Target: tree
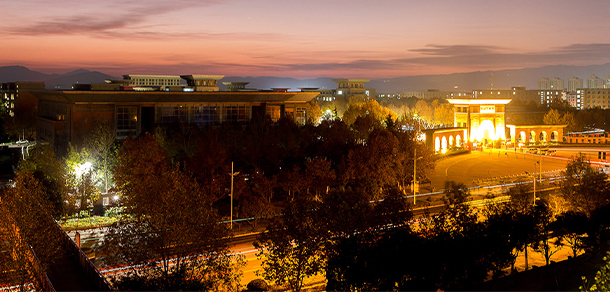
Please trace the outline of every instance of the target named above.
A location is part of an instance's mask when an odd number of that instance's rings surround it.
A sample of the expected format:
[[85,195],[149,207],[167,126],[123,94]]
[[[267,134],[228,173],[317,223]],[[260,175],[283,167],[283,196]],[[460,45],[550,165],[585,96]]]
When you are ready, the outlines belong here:
[[61,160],[57,158],[51,146],[47,145],[38,145],[29,150],[29,157],[20,163],[18,168],[18,172],[29,173],[33,175],[42,185],[46,198],[51,204],[49,211],[52,216],[56,218],[65,212],[64,206],[65,196],[67,193],[66,184],[66,178]]
[[64,172],[67,190],[66,199],[68,213],[77,213],[80,219],[80,213],[82,210],[86,210],[96,202],[99,196],[98,190],[96,186],[96,179],[94,175],[90,154],[87,150],[83,148],[79,150],[71,145],[70,145],[64,165]]
[[453,126],[454,120],[454,109],[453,105],[448,103],[445,103],[438,106],[434,109],[434,124],[437,125],[446,125]]
[[[374,121],[378,123],[382,122],[389,115],[394,115],[388,109],[381,106],[374,100],[367,101],[355,103],[350,104],[348,109],[344,112],[342,118],[345,123],[350,126],[356,121],[357,117],[364,117],[368,116]],[[396,118],[395,115],[391,117]]]
[[607,204],[610,197],[610,184],[606,181],[607,175],[599,170],[592,167],[583,155],[579,155],[578,157],[570,161],[567,165],[565,171],[561,171],[564,178],[561,183],[561,194],[568,203],[572,206],[573,210],[583,212],[589,216],[597,208]]
[[[324,226],[324,230],[328,232],[326,249],[327,263],[326,268],[327,290],[370,290],[374,289],[389,290],[396,287],[396,281],[403,278],[408,271],[404,266],[415,259],[411,258],[407,260],[404,256],[404,246],[420,250],[417,239],[405,222],[411,219],[410,207],[397,189],[384,189],[384,200],[376,204],[373,208],[369,202],[368,195],[361,191],[346,190],[344,191],[334,190],[323,196],[323,203],[321,207],[321,221]],[[394,259],[389,262],[388,258]]]
[[544,115],[543,120],[544,124],[550,125],[554,125],[561,124],[561,120],[562,116],[558,111],[557,109],[551,109]]
[[187,160],[185,168],[192,172],[200,185],[206,186],[203,191],[215,201],[227,196],[226,190],[230,187],[229,173],[231,173],[231,160],[227,149],[223,144],[219,133],[209,129],[200,143],[195,156]]
[[595,278],[594,276],[594,281],[591,281],[592,286],[589,286],[589,282],[584,275],[582,278],[584,286],[580,286],[579,289],[581,291],[610,291],[610,252],[607,252],[605,257],[603,257],[604,264],[600,268],[596,273]]
[[240,204],[241,215],[245,217],[247,222],[251,225],[252,231],[256,231],[257,224],[260,220],[275,215],[274,207],[271,203],[261,196],[255,194],[251,194],[248,196],[246,196]]
[[583,212],[568,211],[557,216],[553,226],[553,230],[557,236],[559,236],[568,243],[572,251],[572,256],[576,257],[578,254],[585,246],[583,239],[587,231],[588,219]]
[[111,175],[113,166],[116,164],[116,157],[118,148],[115,143],[115,139],[116,133],[111,124],[106,122],[101,124],[89,135],[85,141],[85,144],[95,161],[94,166],[102,172],[101,176],[103,180],[103,187],[104,193],[108,193],[113,180]]
[[434,109],[428,105],[428,103],[424,100],[418,100],[414,108],[414,110],[415,114],[429,123],[434,119]]
[[565,129],[565,132],[570,132],[582,130],[582,126],[578,124],[574,114],[571,112],[565,112],[562,116],[561,120],[561,124],[563,124],[567,125]]
[[[43,185],[29,172],[20,171],[16,174],[14,187],[5,190],[0,201],[0,250],[8,252],[2,252],[0,256],[0,271],[9,271],[5,275],[10,283],[18,283],[21,291],[25,291],[25,283],[38,281],[38,276],[46,271],[51,263],[58,257],[61,248],[59,229],[48,210],[52,210],[52,202],[49,201]],[[36,257],[34,260],[34,252]]]
[[533,216],[536,222],[537,232],[536,240],[532,246],[534,250],[542,254],[545,259],[547,266],[550,262],[550,258],[561,249],[562,245],[561,241],[561,237],[557,237],[554,242],[549,242],[551,241],[550,237],[552,233],[553,222],[552,213],[550,209],[544,201],[538,202],[534,208]]
[[[128,139],[123,147],[115,173],[118,190],[123,193],[122,202],[125,207],[126,216],[119,222],[108,228],[108,240],[104,248],[105,252],[117,255],[108,259],[114,264],[128,265],[134,267],[119,284],[122,289],[199,290],[233,290],[238,288],[241,275],[237,270],[244,265],[243,256],[231,255],[228,243],[232,236],[224,225],[218,224],[220,218],[212,207],[214,198],[207,195],[190,175],[169,163],[164,151],[151,134],[136,139]],[[146,267],[154,271],[142,271],[137,267]]]
[[326,160],[322,158],[314,158],[316,159],[309,160],[306,165],[305,174],[309,179],[308,184],[308,188],[313,190],[316,198],[319,198],[322,193],[329,189],[334,182],[336,178],[334,171],[331,167],[331,162]]
[[372,132],[366,142],[366,146],[361,146],[349,152],[347,159],[349,170],[348,174],[350,179],[353,184],[367,189],[370,194],[372,199],[378,198],[382,189],[387,186],[397,186],[397,182],[395,173],[396,167],[396,157],[398,150],[398,141],[392,133],[385,129],[380,128]]
[[322,117],[323,115],[322,111],[318,105],[315,101],[311,101],[307,102],[307,116],[308,122],[310,122],[313,124],[317,125]]
[[425,229],[423,233],[427,240],[426,244],[432,250],[442,250],[442,252],[433,255],[428,266],[424,268],[426,272],[434,281],[436,288],[444,290],[467,290],[476,284],[481,283],[486,279],[489,269],[489,263],[486,259],[487,255],[483,235],[482,225],[478,223],[478,217],[467,203],[471,194],[464,184],[447,181],[445,187],[444,210],[432,217],[429,223],[421,227]]
[[303,287],[304,279],[325,272],[325,261],[324,252],[325,240],[322,236],[320,225],[316,215],[320,203],[313,201],[300,199],[296,199],[288,203],[283,216],[277,217],[270,223],[266,230],[262,233],[254,244],[258,250],[257,257],[264,258],[261,265],[262,273],[258,273],[266,280],[273,282],[278,285],[287,285],[291,290],[300,291]]

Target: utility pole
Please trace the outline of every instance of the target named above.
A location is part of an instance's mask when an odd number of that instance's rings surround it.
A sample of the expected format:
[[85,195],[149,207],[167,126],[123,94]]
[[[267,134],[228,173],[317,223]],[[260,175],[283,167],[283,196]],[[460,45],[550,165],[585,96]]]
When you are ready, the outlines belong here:
[[231,174],[231,192],[230,197],[231,195],[230,206],[230,228],[232,229],[233,218],[232,213],[233,215],[233,184],[234,176],[238,175],[240,173],[238,172],[234,172],[234,168],[233,167],[234,165],[232,161],[231,171],[230,176]]
[[416,148],[416,144],[415,142],[414,153],[414,166],[413,185],[413,192],[414,206],[416,203],[417,186],[416,175],[416,163],[417,159]]

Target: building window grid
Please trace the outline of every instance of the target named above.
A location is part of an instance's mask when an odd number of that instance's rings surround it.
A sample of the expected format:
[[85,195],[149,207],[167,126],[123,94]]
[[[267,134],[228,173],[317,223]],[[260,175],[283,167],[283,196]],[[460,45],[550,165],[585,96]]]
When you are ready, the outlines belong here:
[[224,105],[216,104],[179,105],[178,105],[167,105],[157,106],[157,111],[158,115],[156,120],[162,124],[169,124],[177,122],[184,123],[194,123],[200,126],[211,124],[215,124],[223,122],[235,122],[242,123],[250,121],[251,117],[251,106],[244,104],[228,104]]
[[280,119],[281,115],[281,107],[278,105],[267,105],[266,108],[266,115],[268,115],[272,121],[276,122]]
[[135,137],[137,133],[137,106],[122,106],[117,108],[117,137],[120,138]]

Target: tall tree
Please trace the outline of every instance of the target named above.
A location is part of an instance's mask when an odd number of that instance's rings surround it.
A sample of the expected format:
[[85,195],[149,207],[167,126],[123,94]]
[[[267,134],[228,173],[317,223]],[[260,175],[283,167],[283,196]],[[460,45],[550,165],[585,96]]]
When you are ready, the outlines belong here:
[[97,201],[99,194],[93,168],[91,153],[84,148],[78,149],[70,145],[67,156],[64,163],[64,173],[66,180],[67,193],[65,198],[68,203],[66,207],[69,213],[76,213],[80,216],[80,211],[87,210]]
[[434,124],[437,125],[453,126],[454,120],[454,106],[448,103],[444,103],[437,106],[434,110]]
[[52,207],[48,210],[55,218],[64,213],[64,206],[65,196],[67,192],[66,185],[66,178],[62,162],[55,154],[52,147],[48,145],[38,145],[29,150],[29,157],[20,163],[18,168],[18,172],[26,172],[30,173],[42,184],[46,199],[51,202]]
[[390,115],[395,119],[396,117],[388,109],[381,106],[374,100],[359,102],[350,104],[348,108],[343,115],[343,120],[349,127],[356,121],[357,117],[364,117],[368,116],[374,121],[379,123],[386,119],[387,116]]
[[562,171],[563,179],[561,183],[561,194],[568,203],[572,206],[573,210],[583,212],[589,216],[597,208],[609,203],[610,195],[610,185],[607,181],[607,175],[599,170],[592,167],[589,161],[582,155],[570,161],[567,165],[565,171]]
[[324,273],[325,265],[324,248],[325,242],[322,237],[321,228],[316,214],[320,203],[310,200],[296,199],[289,203],[284,210],[284,215],[274,219],[254,244],[258,251],[257,256],[264,259],[261,265],[262,269],[262,277],[279,285],[287,285],[291,290],[300,291],[306,278],[319,274]]
[[103,181],[103,185],[102,189],[104,193],[108,193],[110,188],[111,188],[113,179],[111,174],[113,168],[116,163],[118,146],[117,148],[115,139],[116,133],[114,129],[110,123],[103,123],[98,125],[85,141],[86,146],[95,160],[94,167],[101,172],[100,176]]
[[[241,272],[236,272],[244,263],[242,256],[231,255],[228,245],[231,235],[224,225],[218,224],[220,218],[212,207],[213,198],[207,195],[196,181],[177,167],[170,164],[163,150],[151,134],[147,135],[136,140],[127,140],[122,150],[115,173],[118,190],[122,192],[126,215],[121,222],[112,225],[108,230],[109,239],[104,249],[117,255],[108,261],[133,267],[127,278],[120,282],[123,289],[198,290],[233,290],[238,288]],[[154,272],[139,270],[138,267],[144,267],[154,270]]]
[[561,124],[561,120],[562,116],[557,109],[551,109],[544,115],[543,120],[544,124],[551,125]]
[[[4,275],[10,283],[17,283],[22,291],[26,291],[25,283],[38,281],[38,276],[45,272],[49,266],[58,257],[61,247],[59,229],[48,210],[53,210],[51,201],[49,201],[43,185],[29,172],[17,172],[14,187],[5,190],[0,200],[0,250],[4,251],[0,257],[0,271],[9,271]],[[11,255],[4,258],[4,254]]]

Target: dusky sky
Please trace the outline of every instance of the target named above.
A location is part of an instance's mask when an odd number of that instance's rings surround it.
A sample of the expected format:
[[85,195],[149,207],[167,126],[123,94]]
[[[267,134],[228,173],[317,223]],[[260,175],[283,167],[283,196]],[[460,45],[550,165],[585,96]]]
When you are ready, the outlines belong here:
[[571,1],[565,0],[517,0],[505,1],[483,0],[375,0],[148,0],[144,1],[36,0],[2,1],[0,66],[21,65],[47,73],[63,73],[79,68],[94,70],[117,76],[124,74],[218,74],[230,76],[272,76],[302,78],[329,77],[374,78],[538,67],[548,65],[588,65],[610,63],[610,1],[600,0]]

